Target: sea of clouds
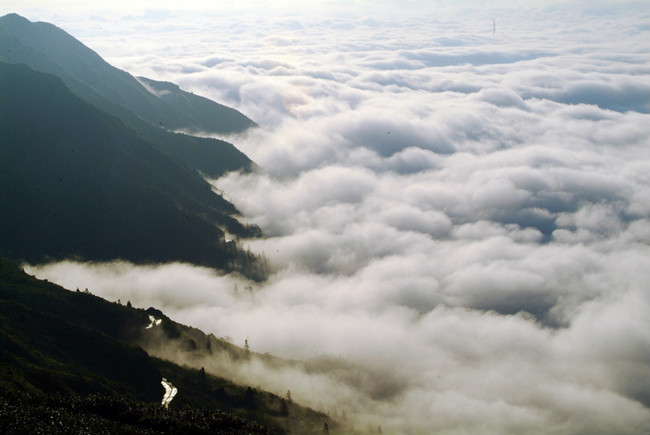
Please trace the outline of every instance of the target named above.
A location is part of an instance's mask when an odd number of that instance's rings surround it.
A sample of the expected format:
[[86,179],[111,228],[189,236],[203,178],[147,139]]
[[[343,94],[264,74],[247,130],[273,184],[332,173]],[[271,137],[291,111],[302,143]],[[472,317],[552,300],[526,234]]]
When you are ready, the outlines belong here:
[[239,242],[268,257],[272,272],[267,282],[257,284],[186,264],[136,266],[122,262],[95,265],[69,262],[28,267],[39,277],[143,307],[156,306],[172,318],[242,345],[247,338],[253,351],[312,361],[312,369],[278,373],[267,367],[246,366],[236,376],[280,393],[291,389],[294,400],[327,410],[362,431],[380,425],[386,433],[646,433],[650,422],[650,14],[642,3],[572,2],[520,7],[515,3],[481,7],[471,3],[385,3],[319,6],[279,2],[255,8],[202,13],[157,9],[111,18],[91,16],[84,19],[36,17],[62,26],[115,65],[137,75],[179,83],[181,87],[239,109],[261,126],[245,135],[228,138],[262,168],[257,174],[230,174],[211,182],[234,202],[248,221],[260,224],[267,238]]

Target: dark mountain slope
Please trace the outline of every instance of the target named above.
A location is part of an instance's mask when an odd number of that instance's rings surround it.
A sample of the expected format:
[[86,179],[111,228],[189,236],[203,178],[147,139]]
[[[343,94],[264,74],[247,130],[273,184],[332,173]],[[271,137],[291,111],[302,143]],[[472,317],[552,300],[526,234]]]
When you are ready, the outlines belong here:
[[[23,272],[12,262],[0,259],[0,433],[69,433],[74,429],[89,433],[181,433],[271,433],[270,429],[254,421],[263,421],[270,427],[276,426],[271,415],[262,407],[254,412],[246,408],[234,406],[202,393],[202,389],[216,389],[226,385],[243,404],[247,389],[194,370],[188,370],[149,356],[140,348],[126,343],[118,338],[137,335],[148,322],[145,312],[105,301],[87,293],[67,291],[55,285],[34,279]],[[172,380],[180,390],[169,411],[163,412],[159,406],[164,391],[160,383],[163,376]],[[195,390],[196,384],[204,387]]]
[[[265,433],[269,430],[255,425],[252,420],[261,422],[268,427],[285,427],[288,418],[302,422],[297,433],[318,433],[326,421],[331,428],[337,426],[324,415],[269,393],[233,383],[198,370],[179,366],[151,356],[132,343],[150,341],[154,335],[160,340],[190,340],[185,327],[177,324],[154,309],[144,310],[109,302],[84,291],[73,292],[25,274],[16,263],[0,258],[0,430],[2,434],[3,417],[13,410],[8,403],[3,403],[3,397],[18,397],[29,407],[39,407],[38,402],[46,402],[45,410],[29,411],[60,414],[67,425],[90,417],[91,424],[106,424],[106,418],[119,425],[138,423],[140,427],[151,428],[150,423],[162,421],[173,424],[201,423],[200,427],[221,424],[237,433],[233,428],[242,427],[242,417],[248,420],[247,433]],[[160,382],[162,375],[178,386],[178,393],[170,407],[170,411],[182,408],[179,414],[168,415],[159,411],[159,405],[163,392]],[[163,324],[153,329],[144,329],[149,322],[147,312],[163,317]],[[226,411],[240,416],[207,414],[191,410],[186,407]],[[57,393],[73,399],[55,398],[49,403],[43,398]],[[244,355],[243,349],[224,343],[229,350]],[[75,415],[81,408],[89,411],[80,417]],[[99,398],[83,398],[89,394],[102,394]],[[133,403],[132,400],[146,401],[150,405]]]
[[248,119],[236,110],[219,104],[206,98],[184,91],[177,85],[173,83],[153,80],[145,77],[136,78],[152,93],[175,109],[179,111],[192,120],[187,127],[177,126],[172,128],[183,128],[191,131],[202,132],[237,133],[255,125],[252,120]]
[[[161,374],[153,360],[141,349],[118,340],[111,332],[127,333],[129,329],[138,324],[137,319],[128,313],[126,307],[110,305],[89,294],[68,292],[52,284],[34,279],[18,269],[17,265],[7,260],[0,260],[0,367],[0,386],[5,390],[37,393],[124,394],[139,400],[156,401],[162,397]],[[108,330],[103,333],[99,326],[103,326]]]
[[[133,76],[108,64],[98,54],[64,31],[52,24],[40,22],[34,23],[16,14],[10,14],[0,18],[0,27],[4,31],[8,46],[3,50],[6,61],[13,63],[27,63],[34,62],[36,69],[58,75],[79,95],[90,100],[91,92],[128,109],[141,118],[152,124],[163,123],[168,129],[183,129],[225,133],[240,132],[254,125],[252,121],[237,111],[204,98],[185,93],[176,88],[173,92],[161,98],[150,92]],[[161,82],[152,82],[153,87],[157,89],[163,88],[170,90],[169,85]]]
[[210,186],[193,172],[183,168],[157,150],[118,120],[101,112],[72,94],[57,77],[36,72],[24,65],[0,64],[0,160],[0,252],[14,258],[41,261],[48,257],[58,259],[73,256],[95,260],[122,258],[136,262],[185,261],[224,269],[233,268],[233,261],[241,254],[225,244],[220,226],[235,234],[246,235],[248,230],[230,215],[238,213],[234,206],[212,191]]
[[[239,132],[254,125],[252,121],[233,109],[220,105],[209,100],[176,90],[169,98],[161,98],[150,92],[133,76],[108,64],[96,53],[62,30],[48,23],[33,23],[15,14],[10,14],[0,18],[0,60],[9,63],[24,63],[36,70],[59,76],[73,92],[102,110],[119,118],[127,125],[137,131],[156,146],[193,168],[215,177],[232,170],[250,170],[252,162],[229,142],[213,139],[203,139],[183,134],[172,133],[166,130],[180,130],[225,133]],[[152,82],[153,87],[160,87],[160,82]]]

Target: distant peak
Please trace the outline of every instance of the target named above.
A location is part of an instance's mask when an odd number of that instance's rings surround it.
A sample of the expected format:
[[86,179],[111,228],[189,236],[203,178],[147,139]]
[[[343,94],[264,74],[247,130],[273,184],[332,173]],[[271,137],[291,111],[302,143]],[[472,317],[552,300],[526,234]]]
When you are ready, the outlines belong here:
[[15,13],[10,13],[0,17],[0,21],[9,21],[27,23],[31,23],[28,19],[22,16]]
[[6,29],[10,32],[23,32],[27,31],[32,28],[33,24],[31,21],[24,17],[15,13],[11,13],[0,17],[0,26]]

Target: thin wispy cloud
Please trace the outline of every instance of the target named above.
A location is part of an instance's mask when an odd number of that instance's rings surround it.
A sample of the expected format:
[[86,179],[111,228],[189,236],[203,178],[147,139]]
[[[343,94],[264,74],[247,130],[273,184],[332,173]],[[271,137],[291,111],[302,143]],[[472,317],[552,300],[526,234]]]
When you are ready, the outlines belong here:
[[231,140],[263,168],[255,174],[229,174],[213,182],[251,221],[260,225],[268,238],[240,242],[268,257],[272,273],[268,281],[243,292],[250,282],[188,265],[135,266],[124,263],[93,265],[67,262],[31,268],[38,276],[144,307],[156,306],[174,319],[242,344],[247,338],[253,350],[312,362],[306,366],[276,369],[253,362],[239,367],[223,360],[214,370],[230,370],[235,378],[283,393],[290,388],[294,398],[337,415],[361,430],[380,424],[386,433],[522,433],[543,430],[550,433],[639,433],[650,423],[650,289],[650,127],[650,59],[648,15],[635,5],[615,8],[605,2],[589,8],[579,2],[524,9],[486,8],[449,9],[333,7],[325,14],[291,13],[198,16],[178,10],[142,21],[115,20],[111,31],[99,32],[82,23],[70,21],[87,38],[82,40],[116,65],[138,75],[179,83],[184,88],[233,106],[258,122],[261,127]]

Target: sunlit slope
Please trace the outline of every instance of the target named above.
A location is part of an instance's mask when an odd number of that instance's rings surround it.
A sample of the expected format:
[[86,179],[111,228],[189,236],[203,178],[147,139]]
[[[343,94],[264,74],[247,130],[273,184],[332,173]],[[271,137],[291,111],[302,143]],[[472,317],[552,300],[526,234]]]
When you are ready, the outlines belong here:
[[236,234],[245,235],[250,231],[231,216],[238,213],[233,205],[212,191],[211,187],[193,171],[184,168],[158,150],[114,117],[103,113],[71,93],[57,77],[36,72],[24,65],[0,64],[0,180],[0,250],[3,255],[33,261],[74,257],[92,260],[126,259],[137,262],[183,261],[231,270],[239,252],[224,243],[222,228]]
[[[74,93],[106,112],[118,117],[127,125],[137,131],[156,146],[193,168],[212,176],[217,176],[231,170],[249,170],[253,162],[231,144],[222,140],[200,138],[170,132],[176,129],[191,132],[224,133],[234,133],[243,131],[255,125],[253,121],[235,110],[198,96],[176,89],[172,95],[162,98],[146,89],[141,82],[128,73],[112,66],[106,62],[96,53],[56,26],[41,22],[33,23],[15,14],[10,14],[0,18],[0,60],[9,63],[24,63],[36,70],[59,76]],[[152,86],[161,87],[162,83],[151,81]]]

